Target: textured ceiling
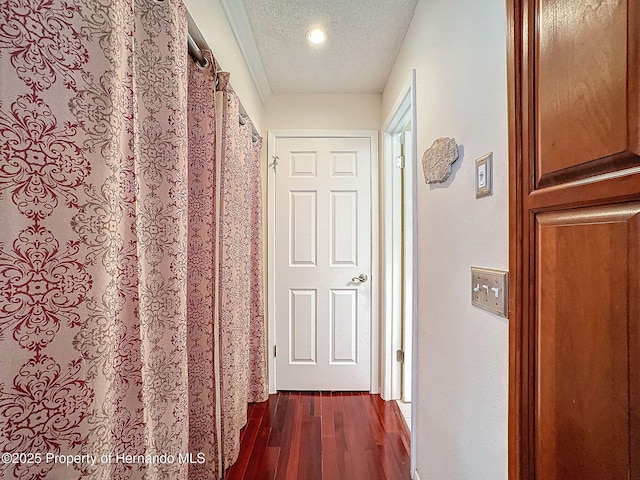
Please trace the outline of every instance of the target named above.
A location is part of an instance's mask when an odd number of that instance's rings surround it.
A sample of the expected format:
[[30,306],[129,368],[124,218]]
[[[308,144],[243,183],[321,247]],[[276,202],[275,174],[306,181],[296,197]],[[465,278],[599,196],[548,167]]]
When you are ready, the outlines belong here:
[[[383,89],[413,15],[417,0],[244,0],[244,5],[253,34],[272,92],[277,93],[380,93]],[[327,40],[322,47],[312,47],[307,43],[305,35],[308,30],[317,26],[323,27],[327,33]]]

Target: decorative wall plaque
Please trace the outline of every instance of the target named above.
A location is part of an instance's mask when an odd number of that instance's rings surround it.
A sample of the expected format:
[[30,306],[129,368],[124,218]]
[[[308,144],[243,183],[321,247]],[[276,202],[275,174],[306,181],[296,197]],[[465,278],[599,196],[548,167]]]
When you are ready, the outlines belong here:
[[425,151],[422,161],[424,172],[425,180],[427,184],[438,183],[442,183],[448,178],[451,173],[451,166],[458,158],[458,148],[455,139],[446,137],[442,137],[435,140],[430,148]]

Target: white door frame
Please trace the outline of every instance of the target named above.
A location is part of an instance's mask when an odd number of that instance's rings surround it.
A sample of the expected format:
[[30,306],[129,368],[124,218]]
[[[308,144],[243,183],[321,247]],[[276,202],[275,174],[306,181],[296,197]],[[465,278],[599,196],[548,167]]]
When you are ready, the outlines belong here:
[[382,192],[383,212],[381,266],[383,274],[380,310],[382,314],[381,331],[381,384],[381,395],[384,400],[399,398],[398,387],[399,383],[400,367],[396,361],[396,351],[400,341],[399,317],[398,313],[402,299],[395,295],[398,286],[393,283],[399,281],[393,274],[394,253],[393,248],[395,218],[393,197],[399,184],[398,171],[394,165],[396,156],[393,137],[399,133],[408,118],[411,124],[411,139],[410,158],[405,158],[405,168],[411,168],[412,183],[405,184],[405,199],[412,202],[413,218],[405,218],[405,235],[410,235],[413,240],[413,244],[411,264],[405,266],[406,284],[411,285],[413,303],[412,308],[412,350],[411,354],[412,368],[411,391],[411,473],[416,469],[416,441],[418,393],[417,382],[418,361],[417,334],[417,293],[418,289],[417,260],[417,189],[418,169],[417,151],[416,72],[414,68],[409,79],[397,98],[383,126]]
[[[276,142],[278,138],[307,138],[311,137],[328,138],[366,138],[370,139],[371,165],[371,227],[372,231],[371,258],[371,388],[370,393],[379,393],[379,315],[377,307],[379,303],[379,244],[377,232],[379,228],[378,185],[378,130],[302,130],[280,130],[268,131],[267,160],[270,166],[274,160],[276,149]],[[272,167],[268,167],[267,176],[267,276],[267,312],[269,392],[276,393],[276,365],[274,353],[274,348],[276,339],[275,304],[275,279],[276,275],[275,262],[275,179]]]

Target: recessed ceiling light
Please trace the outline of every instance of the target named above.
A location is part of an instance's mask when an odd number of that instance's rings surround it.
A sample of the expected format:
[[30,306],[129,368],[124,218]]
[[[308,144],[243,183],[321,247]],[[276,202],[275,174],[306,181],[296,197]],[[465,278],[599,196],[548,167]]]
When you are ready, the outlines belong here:
[[322,29],[316,28],[307,32],[306,36],[309,42],[315,45],[320,45],[325,42],[327,37],[325,32]]

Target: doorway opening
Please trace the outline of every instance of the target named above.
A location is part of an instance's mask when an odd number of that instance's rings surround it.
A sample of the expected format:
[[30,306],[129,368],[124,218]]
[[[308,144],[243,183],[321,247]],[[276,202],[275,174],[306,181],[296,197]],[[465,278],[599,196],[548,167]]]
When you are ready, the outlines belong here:
[[417,273],[416,238],[416,197],[417,161],[415,96],[416,74],[414,69],[409,81],[396,102],[390,116],[383,126],[383,183],[382,187],[383,209],[382,267],[383,273],[381,301],[382,325],[383,332],[381,345],[382,357],[382,395],[385,400],[396,400],[411,431],[412,472],[415,464],[416,386],[417,345],[416,322],[417,315],[416,300]]

